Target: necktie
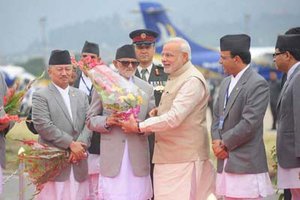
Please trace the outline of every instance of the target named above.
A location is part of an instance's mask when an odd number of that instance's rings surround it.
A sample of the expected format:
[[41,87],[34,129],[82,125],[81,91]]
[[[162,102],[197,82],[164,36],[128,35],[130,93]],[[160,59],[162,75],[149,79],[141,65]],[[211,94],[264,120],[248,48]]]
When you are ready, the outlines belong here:
[[141,72],[142,76],[140,77],[144,80],[147,81],[146,75],[148,71],[147,69],[142,69]]

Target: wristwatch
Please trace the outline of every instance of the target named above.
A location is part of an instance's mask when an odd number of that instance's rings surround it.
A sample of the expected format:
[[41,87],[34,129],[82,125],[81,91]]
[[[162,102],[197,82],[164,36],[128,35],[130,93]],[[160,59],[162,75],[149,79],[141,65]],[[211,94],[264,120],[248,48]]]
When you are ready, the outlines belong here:
[[109,130],[110,128],[110,126],[106,124],[104,126],[105,129]]

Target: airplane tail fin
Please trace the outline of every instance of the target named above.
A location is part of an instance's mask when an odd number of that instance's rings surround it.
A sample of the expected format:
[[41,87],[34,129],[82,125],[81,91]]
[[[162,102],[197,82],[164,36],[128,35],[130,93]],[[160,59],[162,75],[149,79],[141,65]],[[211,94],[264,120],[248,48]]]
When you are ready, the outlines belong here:
[[[159,33],[157,40],[156,45],[157,52],[161,52],[163,44],[171,37],[180,37],[186,40],[189,44],[191,48],[192,52],[192,60],[193,64],[194,64],[202,69],[210,70],[219,74],[223,74],[224,73],[219,61],[220,56],[218,51],[208,48],[202,46],[196,43],[189,38],[180,30],[174,26],[166,14],[166,10],[160,3],[154,2],[140,2],[140,10],[142,14],[146,28],[153,30]],[[256,70],[261,74],[268,80],[268,73],[271,68],[267,67],[255,66]]]
[[156,46],[158,49],[158,51],[160,51],[164,42],[169,38],[172,37],[180,37],[184,39],[189,42],[190,45],[192,50],[195,51],[199,52],[212,51],[212,50],[201,46],[197,44],[190,39],[185,35],[178,29],[173,25],[166,14],[166,10],[160,3],[150,2],[140,2],[140,8],[144,21],[146,28],[153,30],[159,33],[159,36],[157,40]]

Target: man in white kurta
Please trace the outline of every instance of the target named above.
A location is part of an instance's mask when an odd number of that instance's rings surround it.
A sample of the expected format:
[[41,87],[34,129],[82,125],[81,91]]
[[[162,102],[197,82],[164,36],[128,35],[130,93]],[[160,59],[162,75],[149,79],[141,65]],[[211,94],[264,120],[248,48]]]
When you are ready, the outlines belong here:
[[223,66],[225,73],[229,75],[221,83],[218,97],[214,107],[212,129],[212,140],[214,153],[217,158],[217,168],[216,193],[227,200],[236,199],[260,199],[274,193],[269,176],[265,148],[263,138],[263,120],[269,100],[269,86],[265,79],[253,70],[249,64],[251,60],[250,47],[250,36],[243,34],[225,35],[220,40],[220,45],[221,49],[220,56],[220,62]]
[[157,200],[180,200],[184,199],[197,200],[205,200],[214,194],[215,171],[209,158],[209,150],[208,137],[206,123],[206,110],[208,98],[208,91],[205,79],[201,73],[191,64],[190,60],[191,52],[189,44],[184,40],[180,38],[173,38],[164,45],[162,53],[162,62],[164,66],[164,71],[169,74],[169,77],[162,95],[161,101],[157,109],[152,110],[150,114],[152,117],[142,122],[138,122],[132,118],[128,121],[123,122],[122,127],[128,134],[135,132],[146,135],[150,132],[155,132],[156,137],[154,150],[153,161],[155,165],[154,172],[154,198]]
[[[111,110],[105,108],[102,99],[96,91],[93,91],[91,106],[88,112],[87,124],[90,129],[99,133],[101,133],[101,143],[100,147],[101,151],[100,168],[99,191],[101,191],[102,195],[99,199],[112,200],[144,200],[149,199],[153,196],[152,187],[150,176],[150,164],[148,138],[146,136],[132,135],[126,135],[119,126],[119,118],[113,114]],[[135,55],[134,48],[132,45],[124,45],[117,50],[116,57],[113,63],[118,70],[119,74],[140,88],[143,92],[142,96],[144,100],[137,118],[143,120],[146,118],[147,114],[154,106],[153,86],[133,75],[139,63],[138,62]]]
[[88,107],[88,98],[83,92],[73,87],[69,86],[69,78],[72,72],[72,68],[69,51],[64,50],[53,50],[49,60],[48,72],[51,82],[47,87],[39,90],[34,93],[32,99],[33,104],[32,111],[32,117],[34,126],[39,135],[38,139],[39,143],[55,147],[63,150],[70,151],[70,164],[60,171],[58,175],[51,180],[47,181],[41,191],[37,196],[37,199],[44,200],[44,199],[61,200],[85,200],[88,195],[88,190],[87,171],[88,169],[85,150],[90,145],[90,137],[91,133],[85,124],[86,114]]
[[299,99],[300,95],[300,91],[299,87],[300,81],[300,34],[290,34],[286,35],[278,35],[274,56],[274,60],[277,68],[281,71],[287,73],[287,79],[280,94],[277,105],[278,117],[278,123],[276,147],[278,160],[278,188],[285,189],[290,188],[293,200],[300,199],[300,181],[299,177],[300,169],[300,152],[299,147],[300,143],[300,139],[299,135],[300,131],[300,103]]

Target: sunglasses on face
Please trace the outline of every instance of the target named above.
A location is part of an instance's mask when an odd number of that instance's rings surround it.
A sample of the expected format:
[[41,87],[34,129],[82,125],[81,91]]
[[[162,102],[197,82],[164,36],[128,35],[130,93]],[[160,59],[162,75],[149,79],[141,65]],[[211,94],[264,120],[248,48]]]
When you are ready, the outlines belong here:
[[122,66],[127,67],[131,64],[132,67],[137,67],[139,64],[139,62],[135,61],[126,61],[122,60],[124,61],[120,60],[116,60],[122,64]]

